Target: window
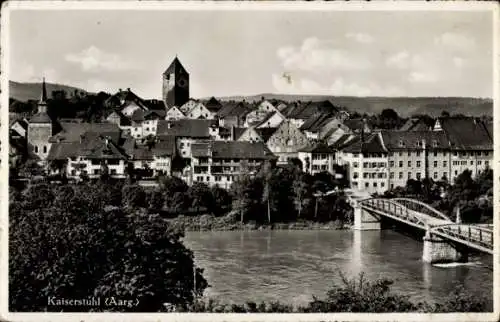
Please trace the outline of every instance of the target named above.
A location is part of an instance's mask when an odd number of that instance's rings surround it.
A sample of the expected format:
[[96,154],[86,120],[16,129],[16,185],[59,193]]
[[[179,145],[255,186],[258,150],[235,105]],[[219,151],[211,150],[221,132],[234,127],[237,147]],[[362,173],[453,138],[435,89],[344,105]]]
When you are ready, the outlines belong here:
[[197,178],[197,182],[202,182],[203,181],[203,177],[197,177],[196,180]]
[[408,179],[411,179],[411,172],[408,172]]
[[367,182],[365,182],[365,187],[369,187],[369,183]]
[[418,172],[416,174],[416,179],[419,180],[421,179],[421,174],[422,173]]
[[403,161],[399,161],[399,167],[403,167]]
[[399,153],[400,158],[403,154],[402,152],[399,152]]
[[377,167],[377,163],[376,162],[372,162],[372,168],[376,168]]
[[417,167],[420,167],[421,165],[421,161],[417,161],[416,164]]
[[458,171],[456,169],[455,171],[455,175],[458,175]]
[[145,130],[148,131],[149,131],[149,127],[146,127]]
[[474,163],[475,162],[471,160],[470,163],[470,165],[473,165]]
[[34,149],[36,154],[37,152],[38,154],[38,146],[35,145]]
[[215,181],[217,182],[221,181],[221,176],[215,176]]
[[485,160],[485,166],[489,167],[487,166],[489,166],[489,161],[487,160]]
[[434,161],[433,165],[434,163],[434,167],[438,167],[438,161]]
[[447,167],[447,161],[443,161],[443,167]]
[[416,154],[417,157],[421,156],[420,155],[420,151],[417,151]]
[[208,182],[210,181],[210,177],[208,175],[206,178],[207,183]]
[[411,167],[411,161],[408,161],[408,167]]
[[354,168],[358,168],[359,163],[358,162],[354,162],[353,165]]
[[184,142],[181,142],[180,144],[180,148],[184,148]]
[[373,185],[373,187],[377,187],[377,182],[374,182]]
[[407,154],[409,156],[411,156],[411,152],[409,150]]
[[403,172],[399,172],[399,179],[403,179]]
[[47,153],[47,146],[44,145],[43,148],[43,153]]
[[443,177],[446,178],[447,176],[447,172],[443,172]]
[[392,190],[394,188],[394,184],[390,183],[392,184],[390,186]]
[[404,145],[404,144],[403,140],[399,140],[399,147],[403,147]]
[[363,165],[364,168],[368,168],[369,167],[369,163],[368,162],[364,162]]
[[231,176],[226,176],[226,181],[231,181]]
[[434,151],[434,157],[437,157],[438,156],[438,152],[436,151]]
[[384,187],[385,185],[385,183],[383,182],[381,182],[381,187]]
[[477,165],[481,165],[482,163],[481,159],[480,161],[479,159],[477,162]]
[[116,169],[111,169],[110,172],[111,175],[115,175],[117,173]]
[[353,157],[357,158],[359,155],[358,153],[353,153]]
[[99,169],[94,169],[93,172],[94,176],[95,175],[99,174]]
[[354,172],[353,175],[353,179],[357,179],[358,177],[358,172]]
[[377,177],[379,178],[379,179],[384,177],[384,173],[378,173]]
[[326,171],[327,169],[327,165],[321,165],[321,169],[322,171]]
[[390,179],[394,179],[394,172],[390,172]]
[[352,183],[354,187],[357,187],[358,186],[358,182],[357,181],[353,181]]
[[[433,140],[432,142],[432,146],[435,147],[439,146],[438,145],[438,144],[437,140]],[[436,155],[436,152],[435,153]]]
[[363,173],[363,178],[366,179],[367,178],[369,174],[367,173]]
[[438,178],[438,173],[436,172],[433,173],[433,178],[436,179]]
[[390,161],[389,165],[390,163],[390,167],[394,167],[394,163],[396,163],[394,161]]
[[454,156],[458,156],[458,152],[456,150],[453,154]]
[[72,176],[76,175],[76,170],[71,170],[71,174]]

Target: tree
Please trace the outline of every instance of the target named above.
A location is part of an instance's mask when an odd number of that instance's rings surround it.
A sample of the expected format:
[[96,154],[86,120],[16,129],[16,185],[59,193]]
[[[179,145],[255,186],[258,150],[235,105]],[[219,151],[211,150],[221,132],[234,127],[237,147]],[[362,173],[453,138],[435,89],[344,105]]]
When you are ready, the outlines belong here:
[[221,214],[231,206],[232,199],[230,195],[226,189],[221,188],[217,186],[215,186],[211,188],[211,190],[212,198],[214,202],[214,213],[217,215]]
[[[96,190],[76,191],[75,195],[90,194],[87,198],[75,199],[75,206],[94,210],[83,214],[73,209],[55,207],[48,203],[36,208],[13,209],[9,216],[9,290],[9,308],[13,311],[102,311],[155,312],[164,311],[164,302],[186,307],[191,304],[197,296],[202,295],[207,283],[202,274],[202,270],[195,267],[192,253],[181,243],[182,233],[172,229],[164,219],[141,212],[127,212],[118,208],[110,209],[102,209]],[[91,296],[103,298],[112,296],[133,301],[136,305],[128,307],[93,307],[49,305],[48,298],[87,298]],[[95,203],[87,206],[88,202]]]
[[272,196],[271,187],[271,182],[273,175],[273,173],[270,162],[265,162],[260,174],[262,178],[264,186],[264,188],[262,196],[262,200],[266,203],[267,207],[267,215],[268,223],[271,223],[271,204],[270,206]]
[[310,178],[305,174],[301,172],[297,172],[295,179],[293,182],[294,201],[295,209],[297,210],[299,219],[301,217],[302,211],[305,207],[308,207],[312,200],[312,192],[310,184]]
[[136,208],[141,207],[145,207],[146,203],[146,195],[143,187],[137,184],[127,185],[123,186],[122,191],[122,204],[127,207]]
[[191,202],[191,207],[199,211],[201,209],[205,209],[208,211],[212,212],[214,208],[214,202],[212,194],[210,189],[205,183],[195,182],[188,190],[187,194]]

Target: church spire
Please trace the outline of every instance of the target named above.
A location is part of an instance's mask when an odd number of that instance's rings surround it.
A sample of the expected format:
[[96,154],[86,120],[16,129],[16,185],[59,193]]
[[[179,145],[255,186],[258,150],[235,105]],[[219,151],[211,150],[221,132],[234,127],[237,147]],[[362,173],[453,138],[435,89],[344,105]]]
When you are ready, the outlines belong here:
[[41,95],[40,104],[45,104],[47,101],[47,92],[46,88],[45,77],[43,77],[42,87],[42,91]]

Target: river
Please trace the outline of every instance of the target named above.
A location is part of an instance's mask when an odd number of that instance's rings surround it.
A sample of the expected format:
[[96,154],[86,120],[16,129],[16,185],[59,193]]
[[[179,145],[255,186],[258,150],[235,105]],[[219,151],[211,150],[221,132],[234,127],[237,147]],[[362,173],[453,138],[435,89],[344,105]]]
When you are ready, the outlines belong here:
[[482,295],[488,299],[492,299],[493,280],[492,259],[489,255],[471,256],[467,264],[432,265],[421,262],[422,243],[415,239],[390,230],[374,231],[281,231],[266,231],[187,232],[184,242],[194,252],[196,264],[205,269],[204,275],[207,279],[211,287],[205,291],[205,295],[230,303],[243,303],[247,301],[263,301],[277,300],[294,305],[307,303],[314,296],[323,297],[332,284],[341,282],[340,271],[353,278],[363,271],[368,279],[389,278],[394,281],[393,290],[401,294],[409,295],[412,300],[434,302],[441,299],[452,291],[456,285],[462,285],[472,294]]

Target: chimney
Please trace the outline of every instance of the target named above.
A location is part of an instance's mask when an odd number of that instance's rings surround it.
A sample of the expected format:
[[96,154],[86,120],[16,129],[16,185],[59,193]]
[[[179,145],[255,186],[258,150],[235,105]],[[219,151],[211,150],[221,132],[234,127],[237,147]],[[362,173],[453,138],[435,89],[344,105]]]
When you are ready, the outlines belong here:
[[83,143],[84,136],[82,133],[80,136],[80,143]]
[[105,146],[107,150],[109,147],[109,137],[105,137]]
[[127,88],[127,91],[130,92],[131,91],[130,88]]
[[172,126],[171,122],[167,122],[167,127],[169,130]]
[[119,88],[119,92],[122,92],[122,90],[123,89]]
[[233,124],[230,129],[230,140],[233,141],[235,140],[235,127]]

